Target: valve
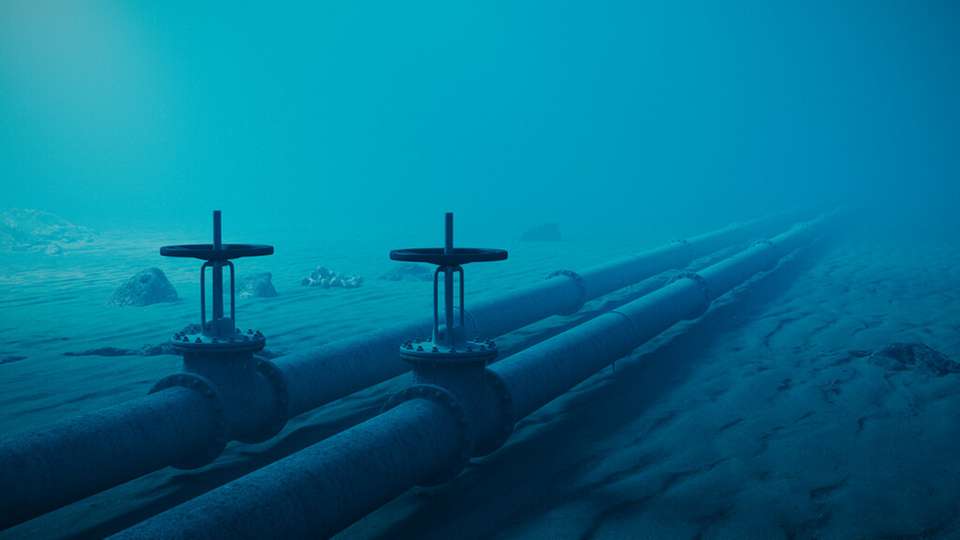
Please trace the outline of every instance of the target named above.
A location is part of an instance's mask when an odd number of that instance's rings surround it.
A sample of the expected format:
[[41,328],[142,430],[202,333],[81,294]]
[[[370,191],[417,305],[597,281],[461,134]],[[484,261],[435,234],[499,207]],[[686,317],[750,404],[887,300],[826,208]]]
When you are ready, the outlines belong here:
[[[234,258],[272,255],[274,246],[250,244],[224,244],[221,238],[221,211],[213,211],[213,242],[209,244],[192,244],[165,246],[159,250],[162,256],[200,259],[204,261],[200,274],[200,324],[197,331],[181,331],[172,336],[173,349],[183,356],[183,372],[167,377],[155,386],[155,391],[172,386],[184,386],[210,397],[220,421],[220,429],[211,436],[211,445],[204,454],[193,456],[181,465],[188,468],[204,465],[216,457],[229,439],[252,443],[262,442],[279,433],[287,419],[287,387],[276,366],[267,360],[255,358],[254,354],[265,347],[265,338],[260,331],[249,330],[242,332],[236,328],[235,275]],[[224,313],[223,267],[230,271],[229,316]],[[206,305],[206,271],[209,267],[212,275],[212,310],[208,320]]]
[[[244,333],[236,328],[235,287],[235,268],[232,260],[244,257],[266,256],[274,253],[274,246],[253,244],[223,244],[221,233],[221,212],[216,209],[213,213],[213,242],[209,244],[190,244],[163,246],[160,250],[161,256],[199,259],[204,261],[200,274],[200,308],[201,314],[199,332],[179,332],[171,339],[174,349],[182,353],[223,353],[254,352],[263,349],[266,340],[261,332],[250,329]],[[229,268],[230,286],[229,293],[230,307],[229,316],[224,315],[223,267]],[[211,268],[212,280],[212,317],[207,321],[206,296],[206,269]]]
[[[453,247],[453,214],[448,212],[445,216],[445,242],[443,248],[415,248],[394,250],[390,252],[390,259],[398,261],[419,262],[437,265],[434,275],[433,300],[433,330],[430,339],[410,340],[401,345],[401,357],[414,364],[429,363],[478,363],[483,365],[497,356],[496,344],[490,340],[468,339],[466,335],[464,277],[463,265],[474,262],[503,261],[509,256],[506,250],[498,249]],[[444,328],[442,332],[440,326],[440,308],[439,281],[443,273],[443,314]],[[459,276],[459,304],[455,310],[454,297],[454,287],[455,275]]]

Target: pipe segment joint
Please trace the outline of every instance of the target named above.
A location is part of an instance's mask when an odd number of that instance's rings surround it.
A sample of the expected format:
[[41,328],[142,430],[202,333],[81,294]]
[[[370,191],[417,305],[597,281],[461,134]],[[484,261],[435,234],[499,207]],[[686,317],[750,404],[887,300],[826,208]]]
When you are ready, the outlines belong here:
[[278,367],[269,361],[255,359],[250,351],[227,353],[208,353],[196,352],[184,354],[183,368],[186,373],[200,376],[215,388],[220,400],[227,427],[228,439],[249,443],[263,442],[277,434],[286,425],[288,400],[286,383]]
[[[463,354],[463,343],[436,346],[433,357],[423,343],[408,343],[401,347],[401,357],[414,365],[415,385],[393,396],[385,406],[385,413],[290,457],[152,519],[127,532],[126,537],[165,536],[175,528],[187,532],[182,536],[217,536],[233,529],[254,538],[268,534],[283,536],[332,535],[414,484],[427,485],[442,482],[459,473],[472,452],[486,447],[476,441],[487,438],[495,442],[495,417],[500,419],[499,429],[512,429],[513,421],[539,408],[606,365],[690,315],[700,307],[701,295],[708,301],[772,266],[771,255],[791,247],[807,235],[798,230],[786,233],[772,240],[773,248],[749,249],[697,273],[675,276],[693,282],[664,287],[618,309],[613,317],[601,316],[575,330],[556,336],[489,368],[484,354]],[[294,519],[276,521],[277,511],[289,509],[294,502]],[[296,519],[316,514],[320,516],[310,520]],[[616,316],[626,318],[628,326]]]
[[467,421],[465,425],[469,436],[468,457],[486,455],[498,449],[511,435],[515,424],[512,397],[507,386],[497,373],[486,367],[487,362],[494,358],[496,354],[489,354],[487,358],[477,359],[473,361],[404,358],[413,365],[414,387],[439,388],[454,398]]
[[695,272],[682,272],[675,275],[667,284],[668,285],[680,280],[684,279],[692,281],[702,290],[704,298],[704,302],[701,309],[691,315],[691,319],[698,318],[707,312],[714,298],[711,291],[708,281],[700,274]]
[[264,378],[270,385],[274,399],[275,407],[274,414],[269,415],[262,425],[262,440],[267,440],[280,433],[288,421],[289,393],[286,380],[281,369],[274,363],[268,360],[258,360],[256,368],[260,376]]
[[505,382],[497,373],[489,369],[485,369],[483,375],[483,384],[487,391],[484,395],[485,402],[495,401],[496,415],[488,415],[486,427],[478,430],[473,456],[479,457],[487,455],[498,449],[507,441],[514,431],[516,420],[513,413],[513,398]]
[[436,473],[420,480],[418,485],[427,486],[433,486],[445,483],[459,475],[471,457],[474,444],[471,427],[466,411],[454,394],[446,389],[432,384],[417,384],[401,391],[391,396],[384,405],[381,414],[407,401],[418,399],[424,399],[436,403],[446,410],[455,420],[458,430],[458,451],[450,463],[439,466]]
[[577,272],[570,270],[559,270],[550,273],[546,279],[551,279],[558,276],[564,276],[570,278],[576,285],[579,292],[579,296],[577,302],[571,309],[558,313],[560,315],[571,315],[580,311],[589,299],[587,287],[584,278]]
[[228,441],[228,428],[222,400],[214,385],[204,377],[190,373],[178,373],[163,378],[155,384],[149,392],[150,395],[174,387],[182,387],[203,396],[211,406],[217,419],[215,430],[209,434],[209,441],[206,447],[183,461],[171,465],[177,468],[184,469],[195,469],[206,465],[212,462],[222,453]]

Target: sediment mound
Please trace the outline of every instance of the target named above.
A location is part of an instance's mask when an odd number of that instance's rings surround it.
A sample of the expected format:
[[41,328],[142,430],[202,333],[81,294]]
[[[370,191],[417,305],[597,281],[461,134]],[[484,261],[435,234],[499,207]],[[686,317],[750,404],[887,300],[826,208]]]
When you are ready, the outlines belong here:
[[521,241],[540,242],[554,242],[563,240],[558,224],[554,223],[547,223],[532,228],[524,232],[521,236]]
[[34,251],[54,255],[62,253],[64,245],[78,245],[94,241],[96,236],[91,229],[76,225],[55,214],[34,209],[7,209],[0,212],[0,249],[18,251]]
[[870,362],[894,371],[901,371],[912,370],[923,371],[940,377],[952,373],[960,373],[960,363],[954,361],[937,351],[922,343],[893,343],[878,350],[869,357]]
[[389,281],[402,281],[406,280],[415,281],[433,281],[433,270],[427,266],[419,264],[403,264],[395,267],[388,272],[381,275],[379,279]]
[[[108,346],[85,350],[64,352],[63,356],[75,357],[92,356],[109,357],[173,355],[178,354],[174,349],[171,342],[167,341],[159,344],[150,344],[144,345],[138,349]],[[254,357],[268,360],[281,356],[281,352],[265,349],[254,352]],[[184,327],[180,332],[190,334],[200,333],[201,329],[199,324],[191,324]],[[1,357],[0,363],[3,363]]]

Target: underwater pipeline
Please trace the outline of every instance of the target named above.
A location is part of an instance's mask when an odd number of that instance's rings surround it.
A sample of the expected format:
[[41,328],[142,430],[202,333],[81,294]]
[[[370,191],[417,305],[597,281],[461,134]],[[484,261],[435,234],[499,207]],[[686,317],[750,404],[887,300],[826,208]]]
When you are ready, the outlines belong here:
[[[201,291],[209,268],[213,276],[213,317],[206,321],[206,306],[201,304],[201,332],[175,334],[173,344],[184,357],[183,371],[160,380],[148,396],[61,421],[43,429],[7,437],[0,441],[0,530],[14,525],[167,466],[194,468],[213,462],[229,441],[262,442],[279,433],[289,418],[406,372],[411,367],[397,356],[397,347],[408,336],[430,333],[431,320],[395,326],[266,361],[252,355],[263,347],[266,340],[260,332],[239,333],[235,327],[232,259],[272,254],[272,246],[221,243],[220,213],[214,213],[214,243],[166,246],[161,255],[202,259]],[[761,237],[787,225],[793,216],[780,215],[738,224],[580,272],[561,271],[536,284],[482,301],[465,313],[471,334],[495,337],[553,315],[575,313],[586,302],[670,269],[680,268],[700,256]],[[222,275],[229,270],[230,294],[229,316],[224,312]]]
[[[552,316],[576,313],[585,303],[668,270],[682,268],[693,260],[725,248],[767,236],[793,223],[798,215],[794,213],[785,213],[728,226],[713,232],[678,241],[619,260],[595,266],[581,272],[562,270],[551,273],[546,280],[480,301],[465,312],[471,334],[496,337]],[[409,337],[429,334],[432,323],[429,317],[417,322],[397,325],[386,329],[332,342],[312,349],[285,355],[274,360],[284,376],[289,397],[288,416],[292,417],[394,377],[410,370],[410,366],[398,358],[395,347]]]
[[458,475],[471,456],[485,455],[499,448],[508,439],[516,422],[680,321],[698,318],[709,309],[713,301],[758,274],[773,269],[782,259],[813,242],[826,218],[822,217],[799,225],[695,273],[683,273],[664,287],[493,364],[467,340],[456,343],[445,336],[434,337],[434,354],[423,351],[421,342],[408,342],[401,346],[401,356],[414,367],[414,385],[394,395],[378,416],[156,516],[118,534],[115,538],[207,538],[328,537],[416,485],[438,484]]

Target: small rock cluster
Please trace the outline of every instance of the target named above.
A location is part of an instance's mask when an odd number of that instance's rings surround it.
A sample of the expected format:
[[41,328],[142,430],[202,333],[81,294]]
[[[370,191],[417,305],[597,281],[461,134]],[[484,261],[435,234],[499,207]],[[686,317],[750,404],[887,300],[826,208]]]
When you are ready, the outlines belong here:
[[360,287],[363,282],[363,278],[358,275],[341,275],[326,268],[321,266],[312,271],[310,275],[302,280],[301,285],[312,287],[330,288],[337,287],[350,289]]

